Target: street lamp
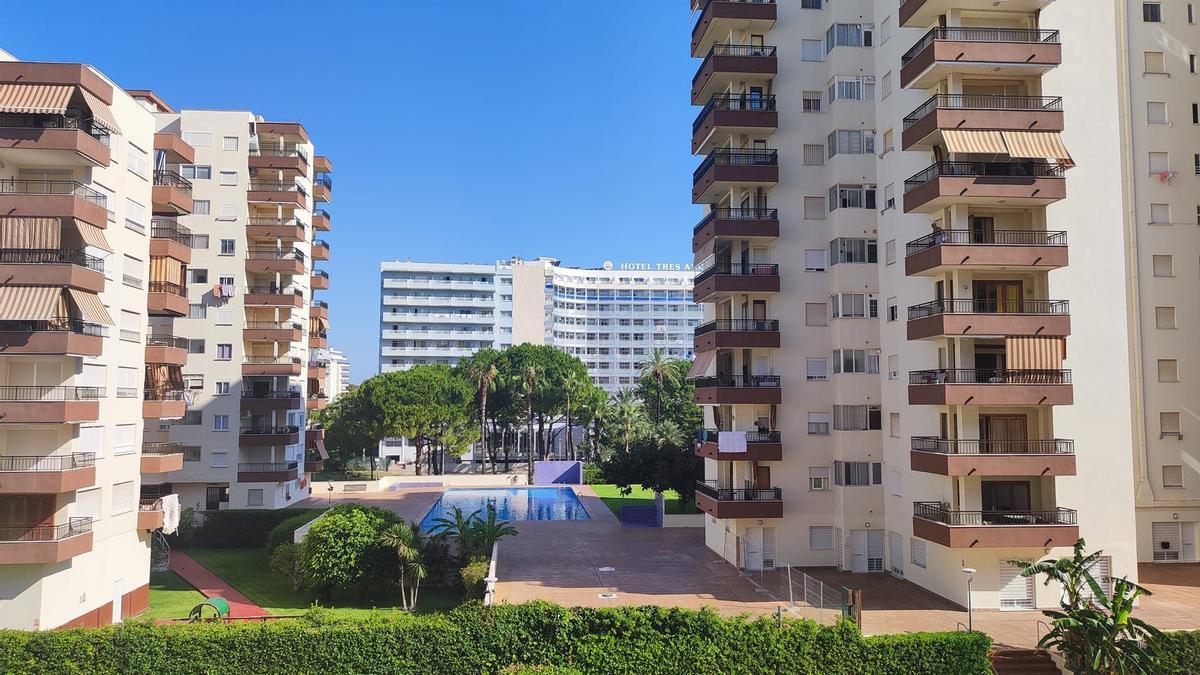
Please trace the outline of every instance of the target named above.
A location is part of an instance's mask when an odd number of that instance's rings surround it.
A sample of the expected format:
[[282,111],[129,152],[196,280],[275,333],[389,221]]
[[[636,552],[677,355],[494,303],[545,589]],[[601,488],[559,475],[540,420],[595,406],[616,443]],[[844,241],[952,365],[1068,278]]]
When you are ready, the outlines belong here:
[[968,621],[968,630],[973,631],[972,591],[973,576],[976,572],[976,568],[964,567],[960,570],[967,576],[967,599]]

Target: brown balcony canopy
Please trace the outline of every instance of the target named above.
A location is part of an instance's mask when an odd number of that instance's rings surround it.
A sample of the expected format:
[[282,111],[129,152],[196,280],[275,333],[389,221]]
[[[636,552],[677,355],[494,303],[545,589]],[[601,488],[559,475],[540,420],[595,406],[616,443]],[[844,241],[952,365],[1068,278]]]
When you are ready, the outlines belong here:
[[72,218],[62,219],[51,217],[10,216],[0,218],[0,249],[43,250],[56,250],[64,247],[77,248],[84,245],[91,246],[112,253],[112,248],[103,235],[103,231],[95,226]]
[[1008,150],[1001,132],[989,130],[963,130],[954,129],[943,131],[943,135],[948,151],[954,153],[1001,154],[1007,154]]
[[97,295],[88,293],[70,287],[67,292],[78,311],[78,315],[86,322],[109,326],[116,325]]
[[108,105],[86,89],[70,85],[46,84],[0,83],[0,112],[32,114],[65,114],[74,100],[79,107],[89,109],[93,118],[93,123],[113,133],[120,134],[120,129],[113,117]]
[[0,286],[0,320],[19,321],[48,321],[57,316],[62,297],[62,289],[55,287],[25,286]]
[[1003,135],[1008,154],[1012,157],[1017,158],[1045,159],[1052,162],[1060,162],[1068,166],[1073,165],[1073,161],[1061,139],[1059,132],[1055,131],[1004,131]]

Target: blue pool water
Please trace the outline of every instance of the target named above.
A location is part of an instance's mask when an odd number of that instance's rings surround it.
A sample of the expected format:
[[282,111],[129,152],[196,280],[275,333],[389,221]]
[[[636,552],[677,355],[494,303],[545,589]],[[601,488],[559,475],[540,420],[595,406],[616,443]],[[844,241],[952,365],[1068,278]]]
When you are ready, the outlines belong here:
[[482,517],[486,517],[486,511],[489,504],[496,508],[498,519],[510,521],[535,520],[586,520],[590,517],[571,488],[547,487],[516,487],[512,488],[466,488],[446,490],[420,522],[421,530],[430,530],[434,525],[433,520],[440,517],[453,517],[453,507],[460,507],[466,516],[478,510]]

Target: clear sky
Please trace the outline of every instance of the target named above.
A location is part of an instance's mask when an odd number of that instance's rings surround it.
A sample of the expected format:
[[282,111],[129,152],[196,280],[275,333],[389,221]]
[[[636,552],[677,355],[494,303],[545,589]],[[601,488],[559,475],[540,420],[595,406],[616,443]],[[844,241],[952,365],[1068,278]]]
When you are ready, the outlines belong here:
[[4,3],[0,46],[23,60],[91,63],[124,88],[151,88],[174,107],[250,109],[272,120],[300,120],[318,149],[334,163],[330,262],[320,264],[330,272],[331,344],[350,355],[355,382],[376,372],[379,261],[397,259],[484,263],[512,256],[556,256],[568,265],[595,266],[606,260],[691,262],[690,235],[701,209],[690,204],[690,174],[699,161],[690,155],[690,80],[698,64],[688,54],[692,18],[684,0],[442,0],[159,3],[112,0],[57,13],[51,23],[41,3]]

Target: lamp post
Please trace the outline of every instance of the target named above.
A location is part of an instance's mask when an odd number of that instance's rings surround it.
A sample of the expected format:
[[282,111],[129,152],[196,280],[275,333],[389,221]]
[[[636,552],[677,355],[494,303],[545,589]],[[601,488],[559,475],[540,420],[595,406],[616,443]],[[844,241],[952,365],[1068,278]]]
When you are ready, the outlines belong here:
[[960,570],[967,576],[967,599],[968,621],[968,630],[973,632],[972,588],[973,576],[976,572],[976,568],[964,567]]

